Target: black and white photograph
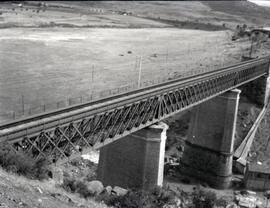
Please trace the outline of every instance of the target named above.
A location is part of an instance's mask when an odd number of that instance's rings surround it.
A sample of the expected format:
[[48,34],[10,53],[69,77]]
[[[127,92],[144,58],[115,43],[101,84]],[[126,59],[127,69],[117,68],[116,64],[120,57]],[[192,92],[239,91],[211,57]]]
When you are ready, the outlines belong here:
[[270,10],[270,0],[147,1],[122,0],[118,1],[0,1],[0,208],[270,208]]

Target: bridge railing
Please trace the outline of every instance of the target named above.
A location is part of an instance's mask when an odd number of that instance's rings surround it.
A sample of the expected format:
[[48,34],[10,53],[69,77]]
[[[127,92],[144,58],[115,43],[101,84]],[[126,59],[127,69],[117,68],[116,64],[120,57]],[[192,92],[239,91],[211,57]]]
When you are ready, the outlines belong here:
[[[20,106],[20,109],[16,111],[9,111],[4,113],[0,113],[0,125],[8,122],[38,114],[44,113],[55,110],[71,106],[97,100],[126,92],[138,89],[138,82],[131,82],[131,83],[115,88],[104,90],[92,92],[87,95],[82,95],[75,97],[69,97],[65,99],[54,102],[41,104],[37,105],[25,102],[26,103],[21,103],[21,101],[17,101],[17,106]],[[210,69],[204,69],[175,73],[170,77],[161,77],[157,79],[149,80],[144,80],[140,83],[140,87],[145,87],[157,84],[174,79],[182,77],[187,77],[206,72],[213,70],[209,68]]]

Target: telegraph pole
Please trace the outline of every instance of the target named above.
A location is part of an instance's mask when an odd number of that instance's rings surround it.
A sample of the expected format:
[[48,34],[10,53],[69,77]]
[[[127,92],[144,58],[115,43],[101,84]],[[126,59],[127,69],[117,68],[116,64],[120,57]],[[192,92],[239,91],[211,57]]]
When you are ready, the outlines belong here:
[[22,103],[22,114],[23,116],[25,112],[24,105],[24,95],[21,95]]
[[92,69],[91,80],[91,90],[93,94],[94,84],[94,65],[92,65]]
[[168,52],[168,48],[167,47],[166,54],[166,69],[168,72],[168,54],[169,56]]
[[252,35],[251,37],[251,41],[250,52],[249,57],[251,58],[252,57],[253,45],[254,41],[254,37]]
[[167,47],[166,56],[166,65],[168,61],[168,49]]
[[141,78],[142,64],[142,56],[140,56],[139,70],[138,79],[138,90],[140,88]]

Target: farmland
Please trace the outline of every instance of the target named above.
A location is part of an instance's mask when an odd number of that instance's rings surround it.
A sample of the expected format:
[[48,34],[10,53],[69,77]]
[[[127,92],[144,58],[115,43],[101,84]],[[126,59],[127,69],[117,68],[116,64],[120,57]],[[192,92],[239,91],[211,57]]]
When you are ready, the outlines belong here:
[[[181,76],[185,76],[237,63],[241,60],[241,55],[249,53],[250,42],[247,38],[231,42],[232,31],[227,28],[215,30],[199,30],[195,28],[179,28],[161,21],[152,20],[141,16],[146,14],[141,11],[136,15],[119,15],[119,9],[126,11],[120,3],[118,8],[114,8],[117,12],[113,12],[108,5],[95,5],[91,6],[80,3],[59,5],[54,3],[45,10],[39,9],[32,5],[27,5],[21,8],[16,5],[3,4],[0,20],[0,69],[1,74],[0,81],[0,123],[22,115],[26,115],[38,113],[67,105],[99,98],[110,94],[119,92],[119,88],[130,90],[138,86],[138,74],[141,66],[141,87],[154,83],[154,81],[170,79]],[[198,4],[198,12],[202,16],[204,8],[209,13],[206,5]],[[185,2],[182,7],[187,12],[193,4],[189,5]],[[157,10],[165,6],[157,4]],[[102,10],[98,6],[104,6]],[[260,54],[266,55],[266,51]]]

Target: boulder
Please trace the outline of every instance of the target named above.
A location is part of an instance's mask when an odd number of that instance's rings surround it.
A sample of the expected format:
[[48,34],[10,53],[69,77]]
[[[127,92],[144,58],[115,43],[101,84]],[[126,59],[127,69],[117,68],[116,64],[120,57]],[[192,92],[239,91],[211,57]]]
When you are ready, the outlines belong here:
[[111,186],[107,186],[105,189],[106,193],[110,195],[111,195],[112,190],[113,190]]
[[93,180],[95,181],[86,182],[87,189],[89,192],[90,193],[94,195],[98,195],[104,190],[104,186],[103,186],[102,182],[101,182],[97,180]]
[[56,184],[62,185],[64,180],[64,174],[62,169],[57,167],[53,167],[51,170],[53,180],[54,180]]
[[127,194],[128,192],[128,190],[120,187],[119,186],[115,186],[112,191],[113,192],[117,195],[119,196],[123,196]]

